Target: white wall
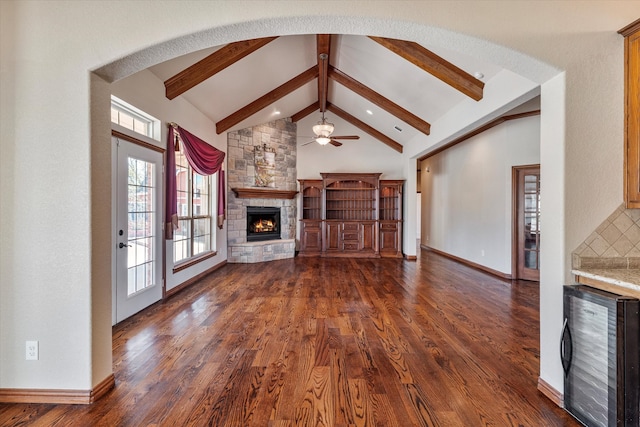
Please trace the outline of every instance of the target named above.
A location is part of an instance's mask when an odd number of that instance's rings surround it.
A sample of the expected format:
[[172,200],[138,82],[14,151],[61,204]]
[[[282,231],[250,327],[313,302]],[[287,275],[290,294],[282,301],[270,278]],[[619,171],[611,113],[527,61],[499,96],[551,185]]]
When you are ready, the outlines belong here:
[[[335,135],[360,135],[360,140],[342,140],[343,144],[340,148],[331,145],[321,146],[315,142],[307,145],[301,146],[312,138],[298,137],[297,175],[299,179],[321,179],[320,172],[382,172],[381,179],[406,179],[403,169],[403,154],[398,152],[352,125],[328,111],[326,115],[327,119],[335,125]],[[313,135],[312,128],[320,119],[320,115],[312,114],[297,122],[298,135]]]
[[[109,210],[100,197],[111,178],[108,151],[109,130],[108,121],[109,83],[162,61],[200,48],[275,34],[322,33],[369,34],[429,42],[485,58],[542,85],[541,148],[542,175],[560,180],[543,185],[544,196],[558,204],[544,221],[554,223],[558,232],[543,241],[541,292],[541,378],[562,391],[562,374],[557,355],[557,336],[561,328],[561,286],[569,277],[567,254],[622,202],[622,126],[623,120],[622,39],[615,31],[639,17],[640,1],[593,1],[479,2],[363,1],[341,2],[331,9],[324,1],[163,2],[162,7],[149,7],[149,2],[96,2],[0,1],[0,85],[0,186],[0,388],[89,389],[112,373],[110,350],[110,310],[100,311],[110,289],[110,219],[99,213],[100,208]],[[41,359],[33,363],[24,361],[24,343],[31,338],[41,341]],[[408,192],[415,192],[415,160],[405,159]],[[411,198],[407,232],[415,236],[415,199]],[[436,141],[407,152],[413,156]],[[448,138],[461,129],[453,129],[440,139]],[[550,80],[564,72],[561,82]],[[532,67],[545,62],[553,67]]]
[[540,119],[535,116],[505,122],[421,162],[422,188],[422,219],[421,244],[476,263],[506,274],[511,274],[512,179],[512,166],[539,164]]
[[[227,152],[227,142],[226,133],[219,135],[215,133],[215,123],[212,122],[192,105],[179,97],[173,100],[168,100],[165,95],[164,83],[151,72],[146,70],[115,82],[111,86],[112,94],[162,121],[162,140],[157,145],[166,148],[167,128],[165,123],[174,122],[205,141],[222,151]],[[170,290],[191,278],[205,271],[227,259],[226,232],[226,221],[222,230],[215,227],[215,247],[217,251],[217,255],[186,269],[173,274],[173,248],[172,241],[166,241],[166,267],[165,272],[166,290]],[[214,177],[213,185],[217,188],[217,173]],[[214,201],[214,208],[218,204]]]
[[[563,390],[563,379],[561,362],[558,356],[558,344],[560,340],[563,317],[563,306],[562,285],[571,283],[567,276],[569,272],[570,253],[574,247],[566,245],[566,223],[576,220],[566,216],[567,206],[566,193],[567,189],[565,176],[568,172],[566,168],[566,149],[567,141],[564,134],[567,102],[565,97],[566,75],[563,73],[542,85],[541,104],[541,145],[540,149],[541,165],[541,198],[544,197],[544,202],[541,201],[541,230],[545,237],[541,238],[540,267],[540,331],[541,337],[540,350],[541,358],[547,361],[540,366],[540,375],[549,385],[557,390]],[[581,205],[586,209],[591,209],[592,200]],[[589,191],[576,189],[574,191],[585,191],[584,195],[588,197]],[[585,181],[589,181],[591,177],[584,177]]]

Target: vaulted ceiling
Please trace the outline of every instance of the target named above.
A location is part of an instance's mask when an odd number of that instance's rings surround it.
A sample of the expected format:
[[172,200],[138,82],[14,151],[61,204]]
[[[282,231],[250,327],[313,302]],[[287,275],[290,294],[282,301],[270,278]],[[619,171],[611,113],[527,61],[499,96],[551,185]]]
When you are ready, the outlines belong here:
[[297,122],[308,116],[326,112],[328,119],[336,124],[335,134],[340,134],[340,120],[347,122],[394,150],[402,153],[403,145],[418,134],[428,135],[434,122],[465,99],[481,101],[484,90],[483,80],[491,79],[501,68],[456,52],[430,48],[406,41],[376,37],[319,34],[273,37],[243,41],[192,53],[152,67],[151,71],[164,82],[167,99],[182,97],[196,107],[215,123],[217,133],[243,128],[284,117],[290,117]]

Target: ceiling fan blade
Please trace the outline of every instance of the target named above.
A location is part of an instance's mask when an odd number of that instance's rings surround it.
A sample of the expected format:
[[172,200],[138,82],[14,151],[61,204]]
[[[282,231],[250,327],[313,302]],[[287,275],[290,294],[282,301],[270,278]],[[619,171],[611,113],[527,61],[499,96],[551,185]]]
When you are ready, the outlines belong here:
[[316,142],[315,140],[313,140],[300,144],[300,146],[305,146],[310,144]]
[[337,141],[332,138],[331,139],[329,142],[331,145],[338,147],[344,145],[341,142]]
[[332,134],[331,138],[334,139],[339,139],[352,140],[356,140],[360,139],[360,137],[356,135],[340,136],[333,136]]

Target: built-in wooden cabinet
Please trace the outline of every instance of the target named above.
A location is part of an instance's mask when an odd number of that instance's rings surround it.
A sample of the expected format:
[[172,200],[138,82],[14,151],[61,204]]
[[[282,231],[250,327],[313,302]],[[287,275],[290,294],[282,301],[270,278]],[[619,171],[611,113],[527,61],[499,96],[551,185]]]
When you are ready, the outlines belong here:
[[322,251],[322,238],[323,230],[322,225],[323,185],[322,180],[299,180],[300,186],[300,192],[302,200],[302,218],[300,222],[300,247],[305,249],[300,252],[303,255],[319,255]]
[[624,195],[627,208],[640,208],[640,19],[619,31],[625,38],[625,139],[624,152],[625,158]]
[[375,257],[379,256],[376,222],[378,215],[378,190],[380,173],[364,174],[348,174],[322,173],[325,198],[325,237],[324,256],[346,256]]
[[379,249],[381,256],[402,257],[402,191],[404,180],[381,180],[380,184],[379,201],[380,205],[379,214],[379,242]]
[[353,173],[322,173],[322,180],[299,180],[302,199],[302,217],[300,221],[300,256],[371,257],[402,257],[402,188],[404,180],[380,180],[380,173],[357,174]]

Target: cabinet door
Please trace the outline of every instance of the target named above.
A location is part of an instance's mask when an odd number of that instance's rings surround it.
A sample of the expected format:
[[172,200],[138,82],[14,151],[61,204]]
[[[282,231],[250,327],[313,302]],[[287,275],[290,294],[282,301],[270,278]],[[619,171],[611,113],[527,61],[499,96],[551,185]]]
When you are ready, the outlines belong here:
[[325,251],[336,251],[341,250],[341,228],[342,223],[338,222],[331,222],[327,221],[325,224]]
[[398,224],[395,222],[384,222],[380,224],[380,252],[397,253],[399,249],[398,244]]
[[637,32],[625,38],[625,56],[626,62],[625,66],[626,88],[626,106],[625,123],[626,127],[625,156],[625,200],[628,208],[640,208],[640,82],[640,32]]
[[377,242],[376,223],[365,223],[361,225],[361,250],[366,251],[377,252]]
[[320,222],[301,222],[301,243],[300,248],[301,252],[320,252],[322,249],[322,234],[320,224]]

